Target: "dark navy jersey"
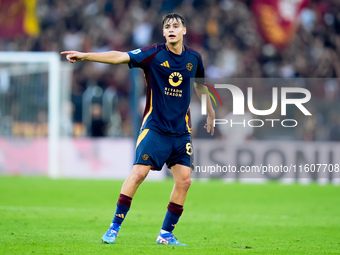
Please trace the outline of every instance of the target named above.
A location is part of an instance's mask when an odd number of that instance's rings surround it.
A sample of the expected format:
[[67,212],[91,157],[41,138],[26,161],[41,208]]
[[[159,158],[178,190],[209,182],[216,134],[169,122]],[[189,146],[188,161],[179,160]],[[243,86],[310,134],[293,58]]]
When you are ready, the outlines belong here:
[[144,70],[147,88],[146,99],[146,104],[141,129],[151,129],[163,133],[171,135],[179,135],[185,132],[190,132],[190,114],[189,107],[194,78],[204,78],[204,68],[201,57],[199,53],[185,46],[184,46],[181,56],[170,51],[165,44],[155,44],[155,45],[138,49],[128,52],[130,59],[129,68],[139,67]]

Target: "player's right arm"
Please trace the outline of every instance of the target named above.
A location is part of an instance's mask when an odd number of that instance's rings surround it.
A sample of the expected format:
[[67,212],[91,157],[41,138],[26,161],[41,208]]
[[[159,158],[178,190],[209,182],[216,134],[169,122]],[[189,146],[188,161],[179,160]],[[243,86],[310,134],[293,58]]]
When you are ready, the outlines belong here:
[[93,52],[87,53],[75,51],[64,51],[60,53],[67,56],[66,57],[66,58],[69,62],[74,63],[77,61],[88,61],[104,63],[112,64],[116,64],[129,63],[130,61],[130,57],[128,53],[127,52],[113,51],[101,52],[97,53]]

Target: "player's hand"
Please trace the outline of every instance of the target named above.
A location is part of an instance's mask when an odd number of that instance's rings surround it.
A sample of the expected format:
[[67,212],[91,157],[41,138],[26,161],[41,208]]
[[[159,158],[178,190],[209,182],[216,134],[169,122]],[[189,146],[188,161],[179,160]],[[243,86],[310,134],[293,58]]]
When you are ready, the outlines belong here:
[[85,56],[85,54],[77,51],[64,51],[59,54],[66,55],[66,58],[69,62],[74,63],[77,61],[81,61],[84,60]]
[[209,134],[210,132],[212,137],[214,134],[214,116],[210,116],[210,114],[207,118],[207,122],[204,127],[207,131]]

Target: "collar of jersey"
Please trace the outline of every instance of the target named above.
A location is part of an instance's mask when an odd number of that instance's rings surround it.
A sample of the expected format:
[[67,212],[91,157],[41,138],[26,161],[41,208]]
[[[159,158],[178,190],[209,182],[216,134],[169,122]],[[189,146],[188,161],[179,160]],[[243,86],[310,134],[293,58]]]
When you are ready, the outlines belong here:
[[164,43],[165,47],[169,53],[173,54],[174,55],[179,57],[184,55],[186,51],[186,47],[183,45],[182,46],[182,53],[181,54],[177,54],[171,51],[168,47],[166,43]]

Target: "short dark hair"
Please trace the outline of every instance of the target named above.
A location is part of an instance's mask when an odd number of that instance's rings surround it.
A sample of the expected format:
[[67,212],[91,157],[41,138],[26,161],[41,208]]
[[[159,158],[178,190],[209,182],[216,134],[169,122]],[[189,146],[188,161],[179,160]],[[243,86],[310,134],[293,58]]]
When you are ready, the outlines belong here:
[[181,20],[181,22],[184,28],[185,26],[186,28],[186,21],[184,17],[179,14],[175,13],[171,13],[169,14],[168,14],[164,16],[163,15],[162,22],[162,26],[164,26],[164,25],[168,20],[172,19]]

